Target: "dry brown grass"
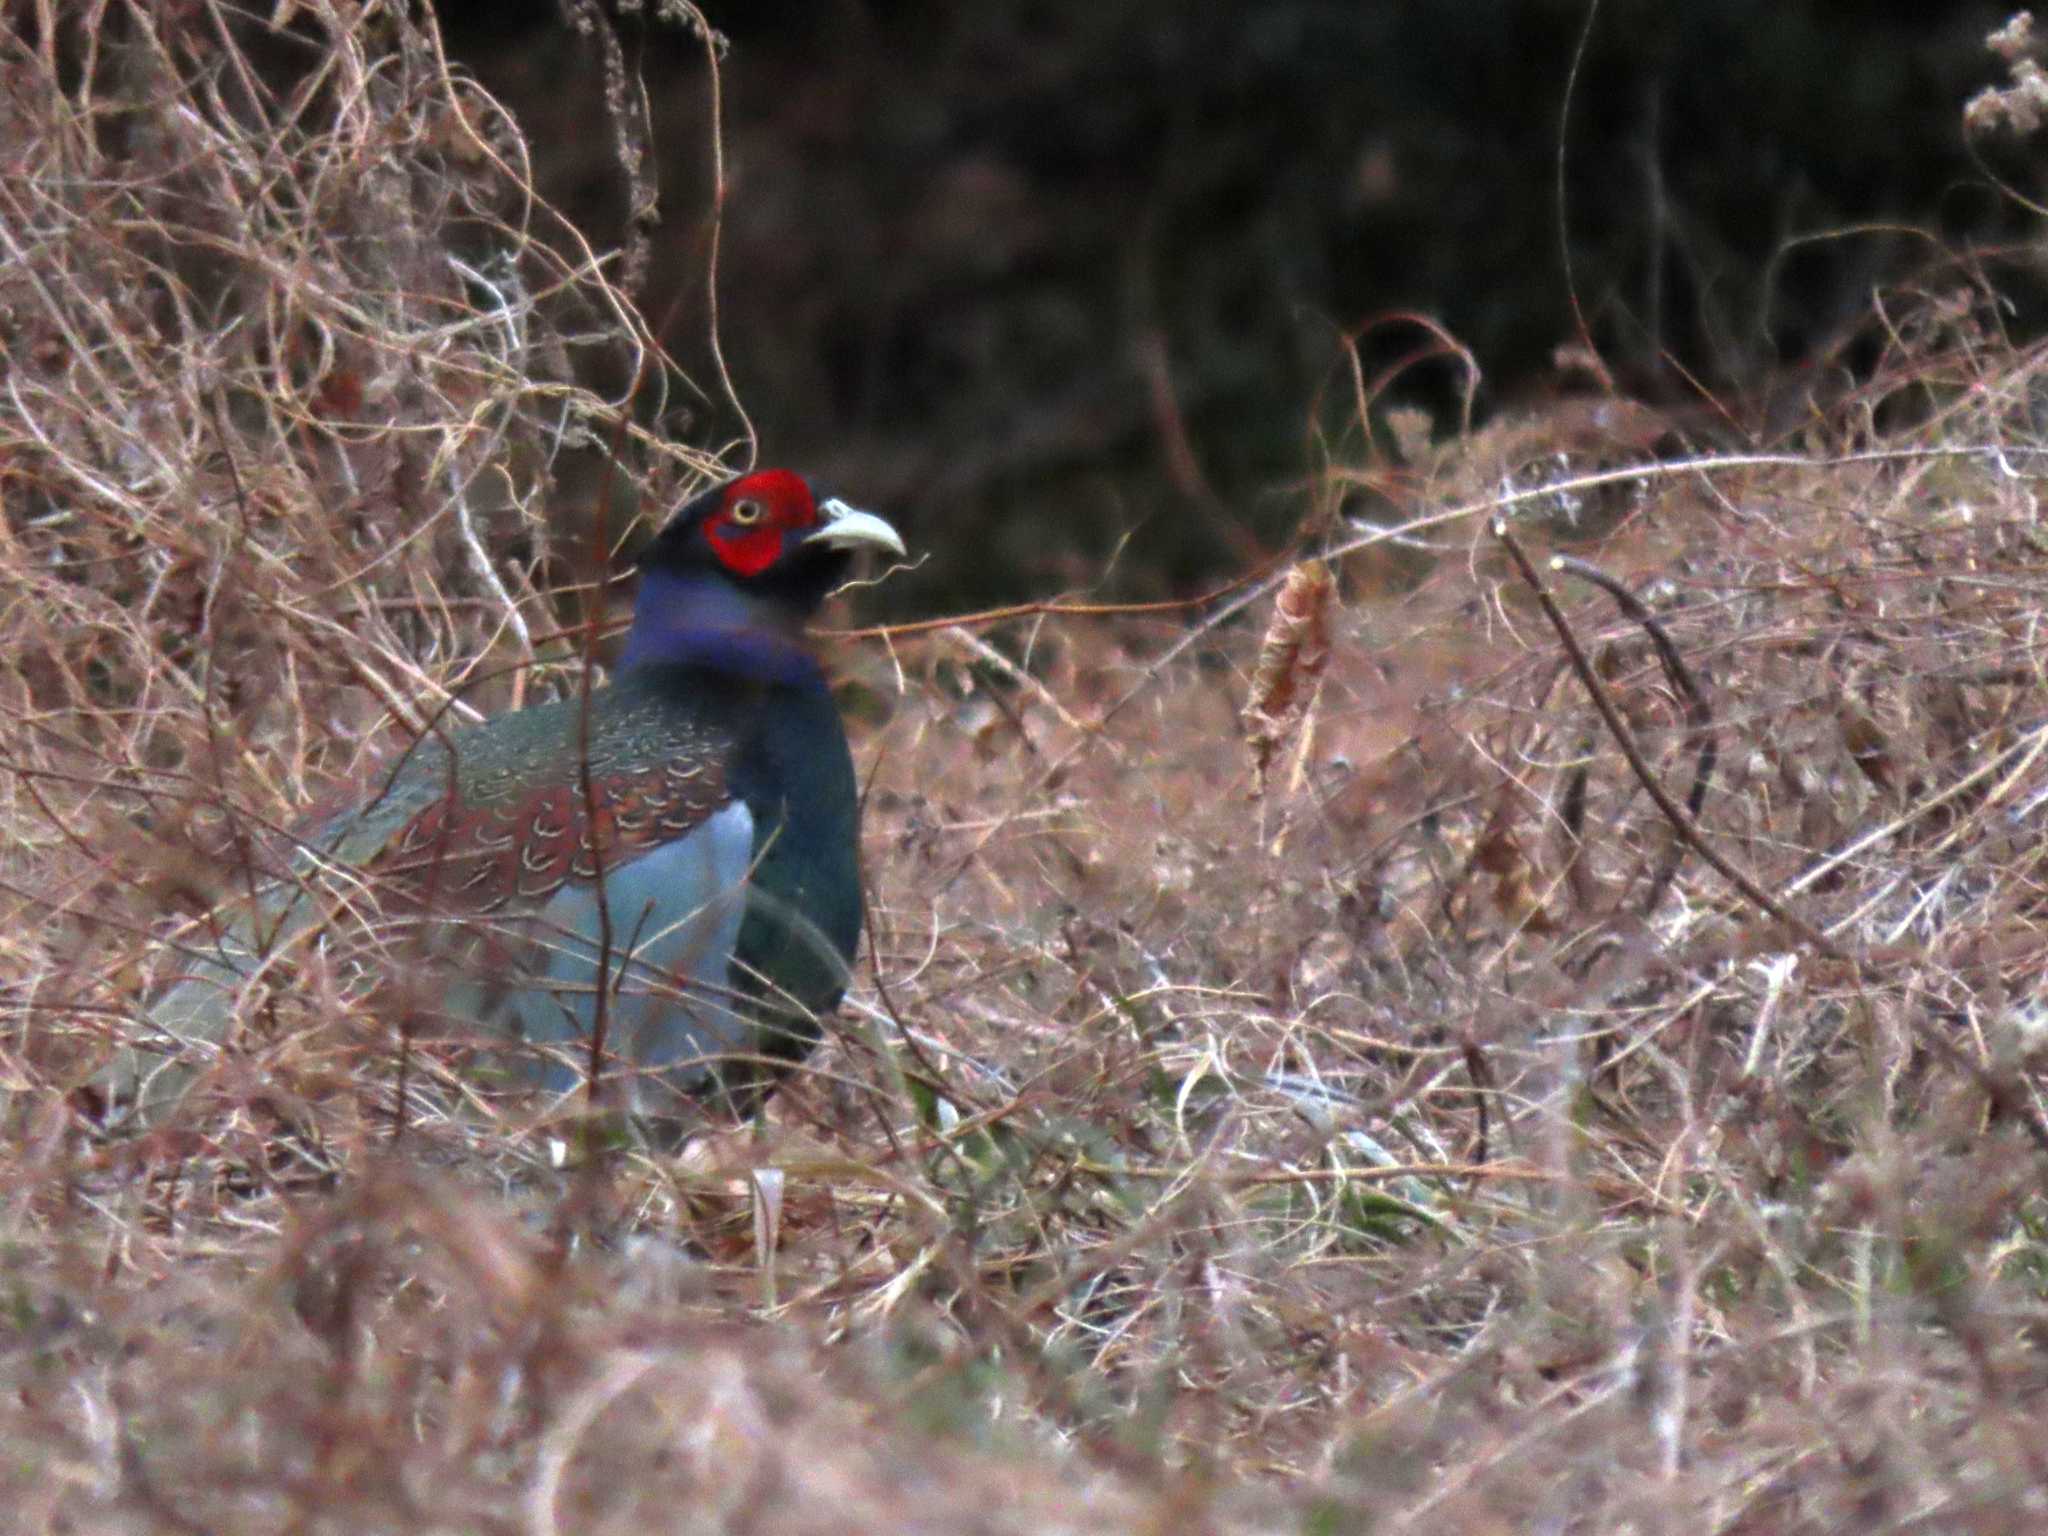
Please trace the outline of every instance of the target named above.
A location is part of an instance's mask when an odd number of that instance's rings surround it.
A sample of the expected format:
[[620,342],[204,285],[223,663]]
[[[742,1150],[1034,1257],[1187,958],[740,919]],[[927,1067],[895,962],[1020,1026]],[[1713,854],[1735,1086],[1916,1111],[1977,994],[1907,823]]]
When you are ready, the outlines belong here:
[[[103,52],[0,41],[0,467],[6,768],[0,801],[0,1504],[8,1531],[2014,1531],[2036,1529],[2048,1482],[2041,1450],[2043,807],[2048,806],[2037,355],[2010,346],[1979,299],[1906,302],[1876,385],[1819,421],[1804,453],[1696,460],[1535,495],[1504,486],[1498,438],[1330,479],[1395,485],[1400,532],[1332,524],[1339,599],[1321,691],[1256,802],[1240,720],[1277,571],[1201,610],[1149,616],[1058,611],[833,642],[868,775],[874,956],[829,1045],[750,1131],[711,1131],[677,1158],[615,1148],[560,1168],[550,1139],[485,1109],[451,1110],[428,1059],[403,1067],[377,1008],[315,954],[282,975],[176,1123],[136,1140],[103,1137],[79,1088],[127,1035],[179,925],[235,881],[244,828],[279,825],[460,698],[487,711],[578,683],[594,601],[544,504],[623,444],[655,508],[708,469],[576,382],[585,349],[624,377],[649,343],[629,301],[526,187],[516,130],[405,21],[340,31],[326,5],[299,6],[298,95],[270,96],[221,44],[205,5],[116,8]],[[1488,524],[1502,515],[1525,546],[1560,545],[1641,593],[1700,687],[1710,719],[1690,712],[1642,627],[1591,584],[1541,571],[1647,769],[1682,802],[1714,747],[1692,834],[1786,913],[1774,919],[1680,839],[1641,786]]]

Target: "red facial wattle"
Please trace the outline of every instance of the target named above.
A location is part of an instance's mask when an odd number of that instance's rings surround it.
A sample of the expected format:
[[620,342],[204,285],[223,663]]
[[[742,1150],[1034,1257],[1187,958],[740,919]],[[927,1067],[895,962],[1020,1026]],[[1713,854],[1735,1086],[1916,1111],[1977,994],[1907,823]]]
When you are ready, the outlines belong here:
[[[740,478],[726,489],[721,510],[708,521],[705,531],[722,563],[742,579],[756,577],[781,558],[788,533],[809,531],[817,525],[818,516],[813,496],[803,479],[790,471],[768,470]],[[735,517],[735,509],[750,506],[759,510],[752,521],[742,522]]]
[[708,530],[714,548],[725,566],[743,578],[756,577],[779,559],[783,545],[783,530],[771,523],[764,522],[750,527],[739,527],[727,524],[714,524]]

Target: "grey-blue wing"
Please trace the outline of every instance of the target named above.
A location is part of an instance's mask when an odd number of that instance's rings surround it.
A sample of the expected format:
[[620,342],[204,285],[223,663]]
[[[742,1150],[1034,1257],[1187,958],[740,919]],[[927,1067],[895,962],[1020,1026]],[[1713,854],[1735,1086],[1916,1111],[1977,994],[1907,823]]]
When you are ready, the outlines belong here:
[[566,885],[521,926],[527,941],[512,974],[493,985],[487,978],[479,1009],[487,1023],[540,1049],[539,1081],[551,1091],[566,1092],[578,1087],[589,1069],[592,1038],[601,1010],[605,1026],[605,1054],[622,1071],[627,1105],[643,1113],[676,1115],[683,1099],[701,1092],[724,1059],[750,1050],[753,1032],[732,966],[754,854],[754,820],[743,802],[734,801],[702,822],[696,829],[607,873],[601,911],[596,882]]

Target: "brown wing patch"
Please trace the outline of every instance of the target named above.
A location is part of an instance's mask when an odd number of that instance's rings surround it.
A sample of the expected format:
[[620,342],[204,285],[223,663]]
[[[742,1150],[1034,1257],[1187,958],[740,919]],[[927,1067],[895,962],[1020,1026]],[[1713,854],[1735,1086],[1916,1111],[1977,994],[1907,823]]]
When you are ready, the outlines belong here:
[[557,784],[510,800],[465,804],[451,793],[429,804],[400,830],[373,865],[379,879],[426,906],[488,914],[509,903],[521,906],[539,902],[568,882],[595,880],[602,872],[691,830],[730,800],[722,772],[706,762],[671,761],[631,772],[593,773],[589,783]]

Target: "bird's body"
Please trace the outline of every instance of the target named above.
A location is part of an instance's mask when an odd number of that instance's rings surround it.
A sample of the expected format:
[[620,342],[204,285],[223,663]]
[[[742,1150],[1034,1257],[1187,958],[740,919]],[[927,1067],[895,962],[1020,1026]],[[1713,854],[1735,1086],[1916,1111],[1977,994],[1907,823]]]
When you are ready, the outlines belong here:
[[[743,1112],[772,1084],[775,1064],[802,1058],[843,991],[860,931],[857,793],[850,753],[822,672],[800,630],[857,547],[903,548],[886,523],[835,502],[818,503],[798,476],[767,470],[732,481],[683,508],[642,561],[646,576],[616,681],[585,693],[423,739],[378,777],[367,797],[300,834],[286,869],[150,1009],[156,1032],[187,1045],[218,1042],[234,1016],[236,995],[278,945],[346,915],[378,945],[371,961],[435,980],[439,1014],[523,1044],[521,1080],[568,1091],[598,1059],[613,1063],[631,1106],[672,1117],[683,1099],[714,1087]],[[182,1094],[190,1063],[153,1073],[147,1051],[128,1051],[116,1087],[150,1111]]]

